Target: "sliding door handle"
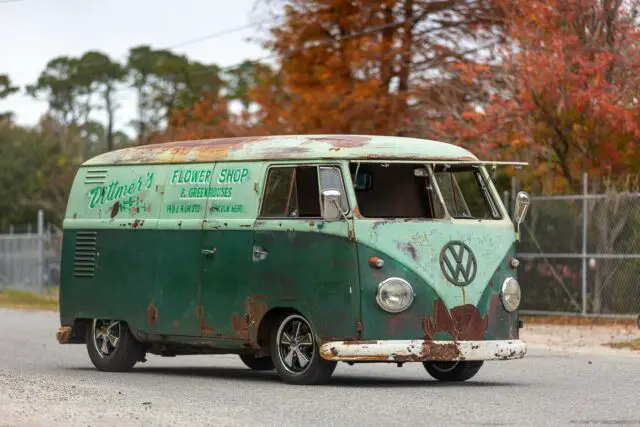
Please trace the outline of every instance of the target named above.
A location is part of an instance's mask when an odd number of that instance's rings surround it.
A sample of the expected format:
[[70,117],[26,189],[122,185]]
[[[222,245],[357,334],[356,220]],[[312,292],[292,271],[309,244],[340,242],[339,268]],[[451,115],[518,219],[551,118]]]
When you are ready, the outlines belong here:
[[204,249],[201,251],[203,255],[207,256],[205,257],[210,257],[214,255],[216,253],[217,249],[215,248],[213,249]]

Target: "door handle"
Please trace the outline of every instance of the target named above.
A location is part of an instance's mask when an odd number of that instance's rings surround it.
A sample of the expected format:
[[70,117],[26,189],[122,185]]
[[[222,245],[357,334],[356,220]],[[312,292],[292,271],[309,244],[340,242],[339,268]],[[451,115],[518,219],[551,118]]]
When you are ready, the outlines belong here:
[[254,246],[253,249],[253,262],[257,262],[266,259],[268,252],[262,248],[260,247]]
[[214,255],[216,253],[217,249],[215,248],[213,249],[204,249],[201,251],[203,255],[207,256],[205,257],[210,257]]

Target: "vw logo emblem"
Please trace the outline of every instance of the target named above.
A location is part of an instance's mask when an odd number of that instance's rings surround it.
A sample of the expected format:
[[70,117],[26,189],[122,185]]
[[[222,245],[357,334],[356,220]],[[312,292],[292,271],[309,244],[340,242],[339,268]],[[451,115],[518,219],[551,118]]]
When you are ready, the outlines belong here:
[[477,261],[471,249],[464,243],[460,241],[451,241],[442,248],[440,255],[440,263],[442,272],[448,281],[457,286],[463,287],[469,285],[475,278],[477,271]]

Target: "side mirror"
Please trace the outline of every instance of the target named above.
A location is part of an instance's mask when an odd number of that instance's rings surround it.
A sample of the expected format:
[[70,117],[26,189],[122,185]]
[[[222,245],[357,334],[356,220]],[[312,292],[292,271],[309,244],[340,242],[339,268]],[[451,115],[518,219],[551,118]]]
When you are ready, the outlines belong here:
[[323,215],[323,219],[327,221],[335,221],[341,219],[342,215],[343,215],[339,206],[341,196],[341,192],[337,190],[322,190]]
[[530,203],[530,197],[528,193],[521,191],[517,194],[516,198],[514,212],[514,220],[518,225],[523,222]]

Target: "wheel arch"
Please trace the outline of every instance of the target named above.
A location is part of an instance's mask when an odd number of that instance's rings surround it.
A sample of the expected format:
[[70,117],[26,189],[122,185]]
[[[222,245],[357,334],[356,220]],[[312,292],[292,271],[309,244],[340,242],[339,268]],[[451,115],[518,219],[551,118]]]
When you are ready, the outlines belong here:
[[261,354],[269,352],[269,338],[270,332],[280,317],[286,314],[298,314],[304,317],[313,327],[313,323],[306,312],[304,313],[294,307],[280,306],[271,308],[262,318],[259,323],[256,338],[256,344],[259,349],[259,353]]

